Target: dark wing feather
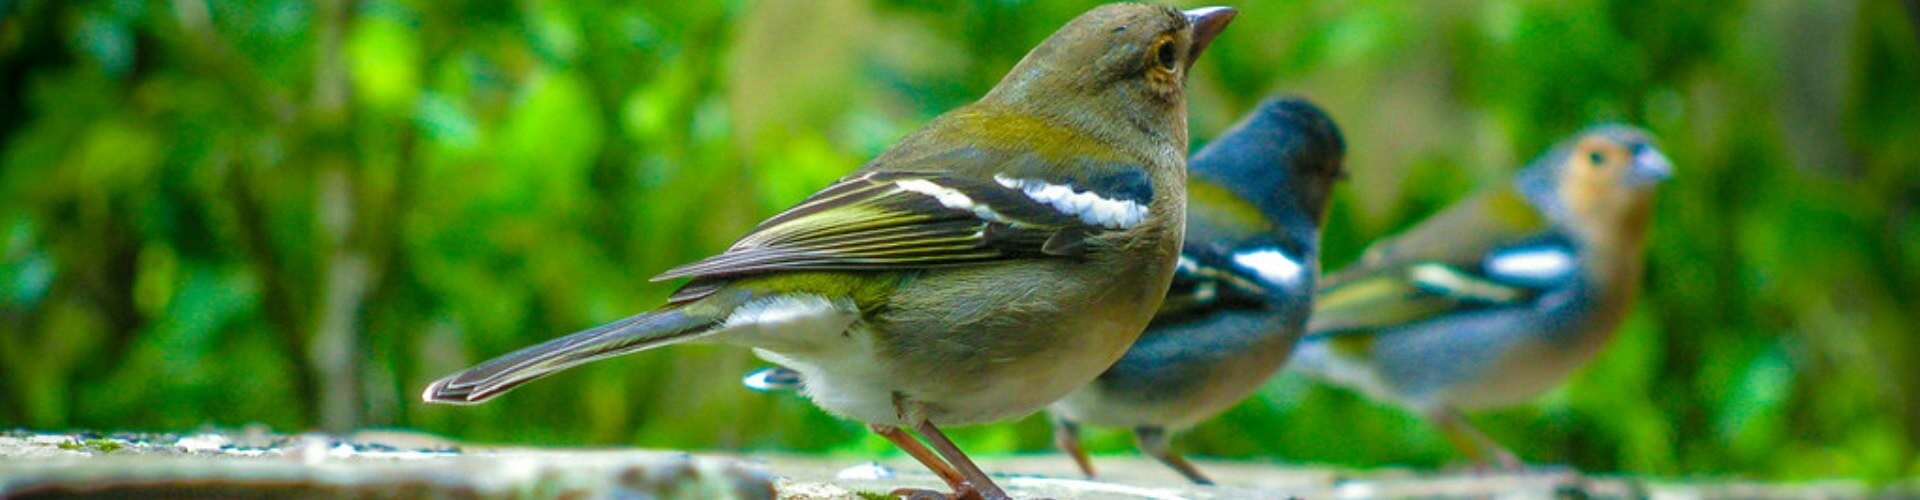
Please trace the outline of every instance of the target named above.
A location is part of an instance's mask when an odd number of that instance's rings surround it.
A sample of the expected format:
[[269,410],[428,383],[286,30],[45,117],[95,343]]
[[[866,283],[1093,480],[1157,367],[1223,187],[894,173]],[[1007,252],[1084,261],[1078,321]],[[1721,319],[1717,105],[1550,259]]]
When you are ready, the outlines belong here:
[[1160,309],[1156,311],[1155,321],[1164,321],[1205,314],[1226,309],[1259,309],[1269,307],[1269,301],[1275,292],[1269,284],[1230,263],[1231,254],[1218,249],[1190,246],[1182,249],[1181,258],[1167,296]]
[[825,270],[847,271],[921,268],[978,263],[1015,257],[1076,255],[1084,249],[1084,239],[1115,229],[1089,224],[995,181],[921,172],[873,172],[842,180],[796,206],[762,223],[722,254],[668,271],[653,279],[721,278],[774,271]]
[[1256,270],[1234,264],[1234,257],[1240,253],[1268,249],[1278,250],[1288,255],[1300,255],[1304,249],[1281,244],[1282,237],[1260,207],[1210,179],[1190,178],[1187,236],[1169,293],[1156,314],[1155,322],[1173,321],[1228,310],[1268,309],[1289,300],[1288,285],[1268,282]]
[[1490,272],[1486,265],[1490,256],[1509,249],[1539,246],[1575,258],[1577,251],[1515,189],[1497,189],[1464,201],[1399,235],[1372,245],[1357,263],[1323,279],[1308,330],[1314,335],[1367,334],[1386,328],[1433,319],[1442,315],[1479,308],[1521,305],[1574,278],[1571,274],[1550,280],[1526,279]]

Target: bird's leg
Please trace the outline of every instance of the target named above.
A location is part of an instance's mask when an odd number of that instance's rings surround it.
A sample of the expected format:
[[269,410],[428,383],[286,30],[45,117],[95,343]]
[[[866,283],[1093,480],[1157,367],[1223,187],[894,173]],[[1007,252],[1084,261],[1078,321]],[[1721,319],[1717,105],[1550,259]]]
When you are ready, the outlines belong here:
[[[871,430],[887,439],[937,475],[955,491],[954,498],[967,498],[975,493],[962,474],[902,428],[890,425],[868,424]],[[936,492],[902,487],[891,492],[891,496],[916,500],[927,499],[943,499],[948,496]]]
[[1515,455],[1479,431],[1457,410],[1449,406],[1440,406],[1426,412],[1436,422],[1444,436],[1455,449],[1464,454],[1479,467],[1488,467],[1490,458],[1497,469],[1503,471],[1517,471],[1526,469],[1525,464]]
[[1170,438],[1163,427],[1155,426],[1142,426],[1136,428],[1134,433],[1137,445],[1140,450],[1180,473],[1193,483],[1200,485],[1213,485],[1213,482],[1182,456],[1171,450]]
[[956,469],[957,469],[978,494],[987,500],[1011,500],[1010,496],[987,476],[977,465],[936,427],[928,420],[920,418],[915,425],[915,430]]
[[1054,443],[1058,449],[1067,454],[1073,459],[1085,477],[1092,480],[1096,477],[1096,473],[1087,454],[1081,446],[1079,424],[1063,417],[1055,417],[1054,422]]
[[902,428],[888,425],[870,424],[869,429],[887,439],[933,472],[951,486],[964,483],[965,479],[960,473]]

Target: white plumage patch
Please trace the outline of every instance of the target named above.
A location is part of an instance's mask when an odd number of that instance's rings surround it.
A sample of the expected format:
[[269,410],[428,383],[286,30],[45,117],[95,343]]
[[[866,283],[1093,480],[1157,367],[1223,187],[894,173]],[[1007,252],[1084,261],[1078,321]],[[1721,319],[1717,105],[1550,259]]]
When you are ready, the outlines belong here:
[[1458,298],[1491,302],[1510,302],[1520,298],[1522,292],[1517,289],[1483,280],[1442,264],[1432,263],[1422,263],[1408,268],[1409,276],[1416,285],[1433,292],[1447,294]]
[[1232,258],[1235,265],[1254,273],[1265,282],[1290,287],[1299,285],[1302,281],[1305,268],[1300,262],[1274,247],[1238,252]]
[[1176,265],[1176,272],[1189,274],[1198,273],[1199,269],[1198,263],[1187,256],[1183,254],[1177,258]]
[[1488,273],[1505,278],[1531,282],[1549,282],[1561,280],[1572,273],[1576,265],[1575,258],[1564,250],[1556,248],[1532,248],[1491,255],[1484,264]]
[[1202,303],[1210,302],[1214,300],[1218,293],[1217,289],[1218,287],[1217,283],[1210,281],[1203,281],[1196,285],[1191,295],[1194,301]]
[[1110,199],[1093,192],[1079,192],[1070,187],[1029,179],[1017,179],[996,175],[995,180],[1007,188],[1019,190],[1034,200],[1046,204],[1063,213],[1072,215],[1088,224],[1110,228],[1129,228],[1145,220],[1147,213],[1147,207],[1131,201]]
[[853,317],[851,304],[840,304],[821,296],[806,294],[770,296],[745,303],[734,310],[722,324],[722,330],[783,331],[822,331],[835,333],[844,330]]
[[922,194],[932,197],[947,208],[973,211],[979,218],[997,222],[1005,222],[1004,218],[986,205],[978,204],[969,196],[961,192],[924,179],[909,179],[896,181],[895,185],[904,190]]
[[763,392],[778,392],[799,390],[802,386],[802,382],[798,373],[785,368],[765,368],[751,373],[742,378],[742,384],[752,390]]

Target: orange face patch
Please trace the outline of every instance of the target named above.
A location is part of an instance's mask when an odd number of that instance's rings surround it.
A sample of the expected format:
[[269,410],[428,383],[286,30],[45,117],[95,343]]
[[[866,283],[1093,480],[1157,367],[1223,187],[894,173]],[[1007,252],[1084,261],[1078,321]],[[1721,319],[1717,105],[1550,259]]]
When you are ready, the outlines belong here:
[[[1631,187],[1627,181],[1634,162],[1633,152],[1626,145],[1608,138],[1593,136],[1580,140],[1566,158],[1560,178],[1558,193],[1572,216],[1584,221],[1585,233],[1608,228],[1621,229],[1646,209],[1651,193]],[[1609,239],[1609,234],[1588,234],[1588,238]]]

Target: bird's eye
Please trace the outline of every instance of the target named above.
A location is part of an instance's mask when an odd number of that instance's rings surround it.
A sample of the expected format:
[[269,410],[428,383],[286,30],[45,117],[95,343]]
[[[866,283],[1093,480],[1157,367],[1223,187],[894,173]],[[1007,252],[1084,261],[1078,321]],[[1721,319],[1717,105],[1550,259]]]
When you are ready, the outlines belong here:
[[1599,151],[1589,152],[1587,159],[1592,167],[1599,168],[1604,165],[1604,157]]
[[1156,55],[1159,65],[1164,69],[1171,71],[1176,70],[1177,59],[1174,44],[1170,42],[1163,42],[1156,48]]

